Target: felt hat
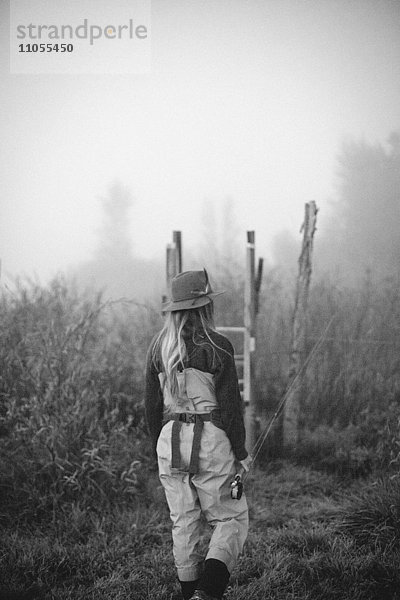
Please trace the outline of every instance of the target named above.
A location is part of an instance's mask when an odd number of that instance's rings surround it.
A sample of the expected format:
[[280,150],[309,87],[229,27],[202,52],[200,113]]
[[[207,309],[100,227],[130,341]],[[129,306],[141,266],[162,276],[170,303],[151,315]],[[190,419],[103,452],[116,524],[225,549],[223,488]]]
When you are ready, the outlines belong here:
[[201,271],[187,271],[180,273],[173,278],[171,284],[171,299],[162,304],[162,312],[169,312],[181,310],[187,310],[204,306],[211,302],[216,297],[225,291],[213,292],[210,285],[206,268]]

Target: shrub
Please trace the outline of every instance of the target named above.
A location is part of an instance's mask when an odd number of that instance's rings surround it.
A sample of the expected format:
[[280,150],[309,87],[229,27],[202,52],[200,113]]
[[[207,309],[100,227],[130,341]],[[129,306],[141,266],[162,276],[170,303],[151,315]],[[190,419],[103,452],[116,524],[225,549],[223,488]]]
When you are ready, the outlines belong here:
[[352,537],[361,545],[365,545],[374,548],[398,548],[400,543],[400,481],[397,477],[392,479],[384,479],[367,488],[363,488],[362,493],[353,495],[349,500],[347,505],[342,511],[342,521],[339,529]]
[[64,502],[75,503],[88,507],[99,507],[114,501],[131,501],[139,496],[145,480],[143,466],[149,462],[149,448],[146,440],[142,402],[145,352],[157,320],[156,313],[151,309],[131,303],[125,304],[102,303],[100,295],[91,299],[79,294],[58,278],[45,289],[35,285],[18,285],[14,293],[3,294],[0,305],[2,337],[5,342],[0,349],[0,437],[0,473],[2,489],[1,502],[3,514],[12,513],[24,517],[47,514],[50,508],[54,513]]
[[368,475],[372,471],[374,463],[374,454],[371,449],[359,444],[359,428],[355,426],[349,426],[343,429],[321,425],[312,431],[303,431],[301,440],[296,450],[294,457],[298,462],[308,464],[342,476],[348,476],[354,478]]

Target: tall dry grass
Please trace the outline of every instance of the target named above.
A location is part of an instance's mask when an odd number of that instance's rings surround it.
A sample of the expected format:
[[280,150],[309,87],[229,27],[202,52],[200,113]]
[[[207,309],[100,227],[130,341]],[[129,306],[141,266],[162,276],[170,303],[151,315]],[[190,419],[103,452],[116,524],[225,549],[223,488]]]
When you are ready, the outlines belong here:
[[[334,320],[325,340],[302,377],[301,412],[300,428],[303,441],[313,439],[313,453],[324,452],[332,455],[332,438],[335,439],[337,459],[342,462],[350,458],[356,462],[371,463],[371,467],[395,466],[399,460],[400,442],[399,434],[400,414],[400,284],[398,277],[379,281],[367,273],[363,285],[357,288],[341,287],[327,277],[314,282],[310,292],[305,355],[306,357],[333,315]],[[256,387],[260,412],[270,417],[282,397],[287,384],[288,362],[291,343],[291,331],[294,300],[294,282],[285,281],[279,270],[268,273],[263,282],[263,293],[257,325],[257,348]],[[268,441],[270,445],[279,444],[279,434]]]
[[135,501],[141,494],[143,465],[149,461],[142,407],[144,362],[146,349],[159,317],[152,308],[127,302],[103,303],[101,297],[87,298],[60,279],[56,279],[47,288],[30,283],[18,284],[13,291],[4,293],[0,301],[0,323],[2,342],[0,350],[0,480],[1,489],[0,512],[5,520],[10,513],[17,519],[48,518],[68,503],[84,507],[103,507],[116,499],[119,503]]

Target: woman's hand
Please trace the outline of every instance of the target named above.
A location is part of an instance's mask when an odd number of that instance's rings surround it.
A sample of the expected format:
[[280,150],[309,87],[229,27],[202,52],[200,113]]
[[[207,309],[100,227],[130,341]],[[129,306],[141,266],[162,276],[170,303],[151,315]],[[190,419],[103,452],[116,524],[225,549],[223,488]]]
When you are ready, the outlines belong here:
[[250,454],[246,457],[246,458],[240,461],[241,466],[242,466],[245,472],[248,472],[253,461],[253,459]]

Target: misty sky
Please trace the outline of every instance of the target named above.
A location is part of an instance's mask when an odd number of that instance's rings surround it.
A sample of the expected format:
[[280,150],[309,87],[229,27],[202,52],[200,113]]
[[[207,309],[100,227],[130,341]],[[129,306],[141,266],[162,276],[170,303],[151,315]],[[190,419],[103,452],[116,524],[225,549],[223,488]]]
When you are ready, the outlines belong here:
[[329,201],[335,197],[336,157],[345,138],[385,143],[391,131],[400,129],[400,1],[388,0],[152,0],[152,70],[150,75],[9,75],[8,2],[1,0],[1,185],[0,251],[4,274],[35,273],[42,279],[91,256],[101,227],[100,199],[116,179],[129,188],[135,200],[131,216],[132,245],[136,254],[150,257],[162,255],[173,229],[182,229],[185,247],[193,245],[202,237],[202,202],[212,200],[220,214],[227,197],[232,198],[241,230],[256,229],[258,254],[268,255],[274,233],[286,228],[297,235],[303,216],[304,203],[314,199],[320,208],[319,229],[329,226]]

